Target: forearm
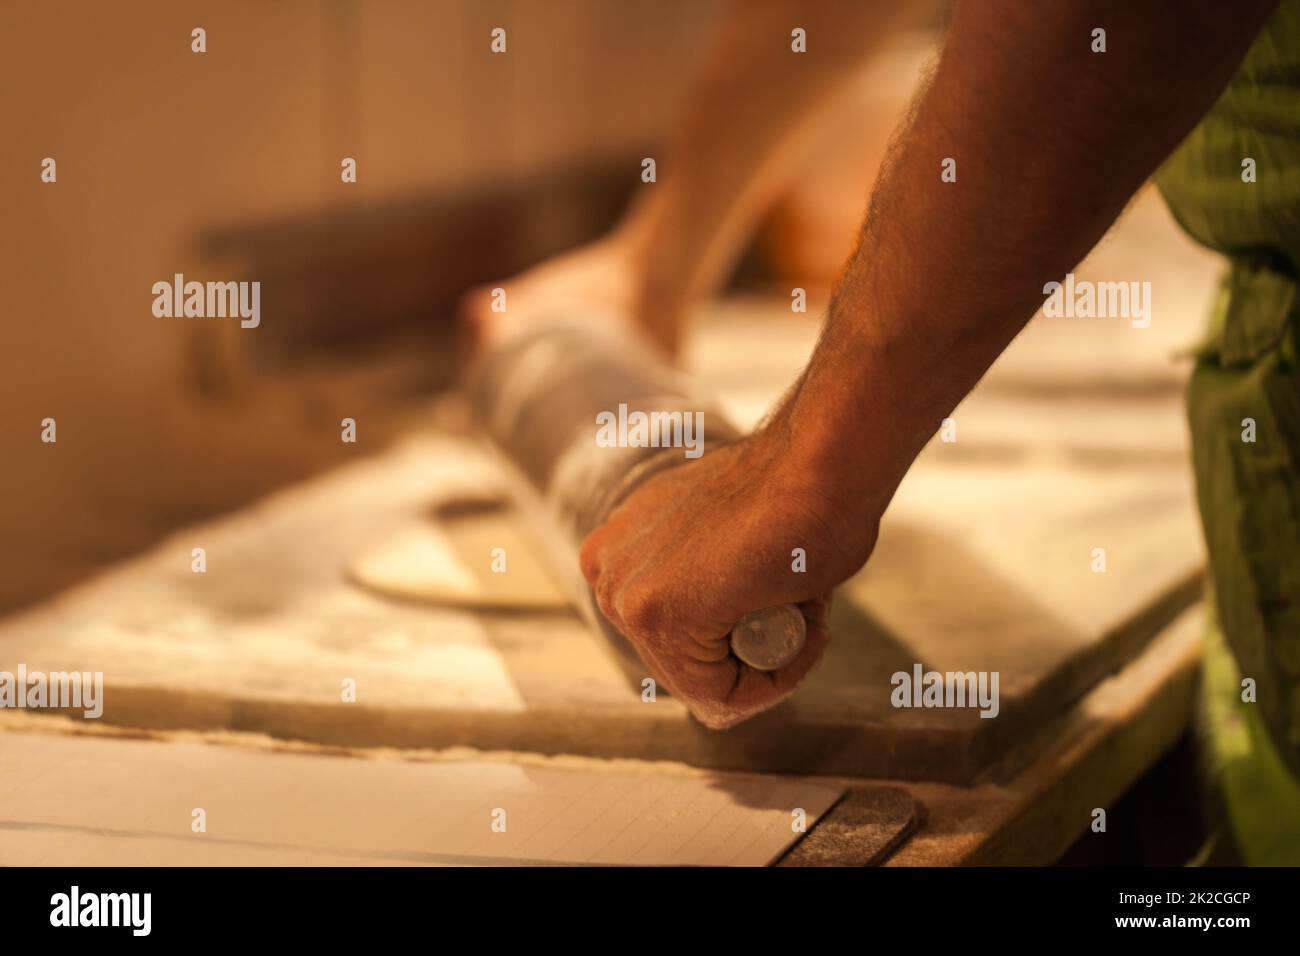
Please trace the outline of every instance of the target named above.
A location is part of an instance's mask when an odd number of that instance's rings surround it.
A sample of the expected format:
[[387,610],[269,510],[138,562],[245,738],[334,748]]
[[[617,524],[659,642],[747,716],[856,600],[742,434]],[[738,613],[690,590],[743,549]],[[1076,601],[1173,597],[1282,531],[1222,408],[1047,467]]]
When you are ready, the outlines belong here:
[[[788,460],[841,506],[847,522],[880,514],[912,461],[935,430],[1042,303],[1043,286],[1071,268],[1101,236],[1139,185],[1192,127],[1223,88],[1274,3],[1257,0],[1228,7],[1206,0],[1170,6],[1129,2],[1028,4],[1014,0],[967,0],[956,7],[939,66],[878,180],[859,245],[835,293],[821,341],[805,374],[767,428]],[[1108,53],[1092,53],[1090,31],[1099,25],[1108,31]],[[943,159],[956,160],[956,182],[940,181]]]
[[[721,282],[759,217],[812,156],[826,126],[862,65],[911,4],[890,0],[825,0],[810,5],[802,0],[737,0],[727,6],[687,103],[687,112],[658,168],[659,182],[646,188],[621,229],[635,249],[641,282],[639,310],[644,322],[671,337],[682,311]],[[808,53],[791,52],[791,31],[798,26],[806,31]]]

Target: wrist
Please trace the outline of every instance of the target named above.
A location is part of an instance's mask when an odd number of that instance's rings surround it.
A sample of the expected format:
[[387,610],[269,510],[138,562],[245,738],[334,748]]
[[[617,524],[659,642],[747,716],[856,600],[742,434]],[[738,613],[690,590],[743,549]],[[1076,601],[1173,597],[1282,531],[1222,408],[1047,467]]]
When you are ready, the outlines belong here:
[[862,443],[855,434],[854,424],[834,414],[808,414],[808,407],[792,400],[781,407],[754,435],[759,447],[758,457],[778,494],[800,500],[813,506],[826,522],[852,538],[855,551],[858,540],[869,553],[880,516],[892,495],[895,482],[884,488],[878,480],[884,475],[867,460],[869,445]]
[[[777,466],[787,484],[798,484],[826,501],[838,519],[858,523],[878,521],[904,475],[934,430],[918,419],[916,405],[904,400],[908,392],[895,381],[888,357],[864,347],[839,362],[832,360],[814,363],[796,388],[764,427],[768,442],[780,451]],[[896,352],[891,359],[895,365],[906,365]]]

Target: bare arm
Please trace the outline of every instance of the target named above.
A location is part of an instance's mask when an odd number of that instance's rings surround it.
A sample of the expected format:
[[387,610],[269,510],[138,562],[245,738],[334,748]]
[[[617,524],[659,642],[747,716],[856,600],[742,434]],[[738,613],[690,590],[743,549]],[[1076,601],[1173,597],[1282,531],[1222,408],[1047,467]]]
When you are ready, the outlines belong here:
[[[1088,3],[1026,3],[1015,0],[964,0],[957,4],[939,66],[878,180],[858,247],[837,289],[819,347],[796,391],[772,423],[771,431],[835,504],[841,517],[873,524],[922,446],[1043,302],[1043,284],[1058,279],[1089,251],[1149,174],[1194,126],[1226,84],[1276,0],[1192,1],[1171,5],[1110,0]],[[1107,53],[1091,52],[1092,29],[1107,30]],[[957,182],[940,181],[941,161],[956,159]]]
[[[677,128],[657,162],[657,182],[638,188],[638,197],[611,234],[502,283],[510,290],[510,314],[495,313],[490,286],[468,294],[462,311],[475,341],[503,340],[535,319],[561,312],[623,315],[670,356],[678,352],[689,310],[724,280],[744,241],[767,208],[813,160],[823,132],[850,118],[852,81],[893,26],[924,15],[934,0],[729,0],[705,46]],[[792,51],[792,30],[805,30],[806,53]]]
[[[844,96],[862,66],[903,19],[923,14],[929,5],[907,0],[732,0],[724,10],[710,46],[706,49],[680,125],[660,166],[660,180],[632,210],[619,231],[635,246],[638,269],[638,314],[654,336],[675,352],[687,308],[716,289],[762,214],[799,173],[815,160],[814,152],[829,124],[848,121]],[[807,53],[792,52],[792,31],[805,30]]]
[[[1186,0],[1180,3],[959,0],[939,65],[880,176],[857,249],[835,293],[821,340],[805,374],[765,428],[744,441],[657,476],[638,489],[583,545],[583,568],[606,611],[664,682],[709,726],[726,727],[780,702],[814,666],[828,639],[822,597],[862,566],[874,546],[879,519],[907,468],[940,423],[1035,312],[1045,283],[1057,279],[1086,253],[1121,211],[1128,198],[1189,130],[1223,89],[1275,0]],[[799,603],[809,620],[809,640],[799,658],[780,671],[763,673],[740,665],[726,649],[729,624],[751,610],[779,603]],[[797,546],[809,557],[806,573],[791,573],[788,557]],[[940,181],[941,161],[949,156],[957,161],[957,182]],[[1108,53],[1092,53],[1093,28],[1107,29]]]

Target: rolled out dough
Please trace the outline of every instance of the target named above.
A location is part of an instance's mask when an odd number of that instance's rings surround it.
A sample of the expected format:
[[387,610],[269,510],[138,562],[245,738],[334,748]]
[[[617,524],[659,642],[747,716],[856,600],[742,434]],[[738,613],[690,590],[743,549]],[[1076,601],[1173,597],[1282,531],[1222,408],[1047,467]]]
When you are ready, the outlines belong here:
[[[349,577],[364,587],[386,596],[435,604],[501,610],[564,610],[570,605],[520,532],[516,513],[503,503],[495,506],[477,500],[471,504],[450,500],[440,503],[430,515],[380,543],[375,548],[358,556],[349,567]],[[493,553],[499,548],[504,550],[505,571],[493,571]]]

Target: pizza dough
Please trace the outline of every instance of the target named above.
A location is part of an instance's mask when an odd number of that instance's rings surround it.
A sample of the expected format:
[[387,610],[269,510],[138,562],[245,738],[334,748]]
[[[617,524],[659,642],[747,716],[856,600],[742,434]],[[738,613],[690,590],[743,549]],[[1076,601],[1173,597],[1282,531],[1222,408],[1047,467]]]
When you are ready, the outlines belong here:
[[434,604],[498,610],[564,610],[570,605],[519,530],[519,519],[513,510],[499,501],[453,499],[443,502],[427,517],[356,558],[348,570],[353,580],[370,590],[391,597]]

